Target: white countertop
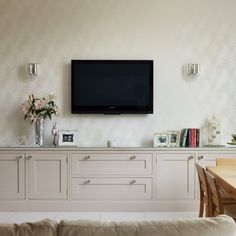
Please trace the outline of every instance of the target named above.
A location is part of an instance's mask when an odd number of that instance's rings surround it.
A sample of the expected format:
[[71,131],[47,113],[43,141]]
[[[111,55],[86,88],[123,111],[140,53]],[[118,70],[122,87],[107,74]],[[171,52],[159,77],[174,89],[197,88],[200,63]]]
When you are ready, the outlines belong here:
[[199,147],[195,148],[185,147],[186,148],[180,147],[172,147],[174,148],[168,147],[108,147],[73,147],[53,147],[47,146],[43,147],[35,146],[28,146],[20,145],[18,146],[0,146],[0,151],[3,150],[32,150],[49,151],[53,150],[68,151],[104,151],[102,150],[111,151],[130,151],[134,150],[139,151],[235,151],[236,147],[235,146],[215,147]]

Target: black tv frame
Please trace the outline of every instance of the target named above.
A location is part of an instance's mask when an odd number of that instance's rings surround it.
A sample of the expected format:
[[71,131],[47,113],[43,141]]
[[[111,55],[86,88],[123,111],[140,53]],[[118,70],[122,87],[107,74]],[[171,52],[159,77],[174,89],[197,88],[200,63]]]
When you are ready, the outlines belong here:
[[[98,59],[94,60],[86,59],[88,60],[73,59],[72,61],[71,59],[71,113],[74,114],[102,114],[109,115],[130,114],[153,114],[153,60],[96,60]],[[149,102],[148,107],[125,106],[117,106],[113,108],[114,107],[100,106],[101,107],[93,106],[85,106],[87,107],[79,106],[75,106],[74,96],[74,79],[75,81],[74,74],[74,69],[73,71],[74,65],[79,62],[84,63],[112,63],[116,64],[120,62],[121,63],[131,63],[144,64],[144,63],[148,64],[150,68],[149,85],[149,92],[150,90],[149,97]]]

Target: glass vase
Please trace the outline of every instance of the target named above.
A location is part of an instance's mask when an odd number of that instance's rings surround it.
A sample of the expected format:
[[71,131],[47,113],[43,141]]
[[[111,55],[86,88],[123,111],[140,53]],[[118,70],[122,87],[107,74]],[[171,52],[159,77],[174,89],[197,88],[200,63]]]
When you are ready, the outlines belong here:
[[44,119],[42,118],[40,118],[36,120],[35,125],[35,141],[36,145],[43,146],[44,140]]

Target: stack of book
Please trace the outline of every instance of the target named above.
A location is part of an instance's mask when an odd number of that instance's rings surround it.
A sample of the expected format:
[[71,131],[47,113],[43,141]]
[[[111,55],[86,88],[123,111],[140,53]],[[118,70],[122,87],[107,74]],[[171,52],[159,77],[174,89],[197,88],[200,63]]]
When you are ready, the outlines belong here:
[[199,147],[200,139],[200,129],[196,128],[186,128],[182,130],[180,136],[180,147]]

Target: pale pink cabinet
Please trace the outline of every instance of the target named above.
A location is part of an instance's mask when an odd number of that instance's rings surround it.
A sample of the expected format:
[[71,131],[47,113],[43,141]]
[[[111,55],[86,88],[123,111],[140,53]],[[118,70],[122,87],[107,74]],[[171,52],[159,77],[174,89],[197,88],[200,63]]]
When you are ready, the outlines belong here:
[[0,152],[0,199],[3,200],[25,199],[25,157],[23,153],[7,152]]
[[67,199],[67,177],[68,171],[67,173],[68,158],[67,153],[59,152],[32,152],[34,153],[29,153],[27,157],[28,161],[28,199]]
[[157,153],[156,156],[157,160],[156,167],[156,183],[157,199],[162,200],[194,200],[194,179],[195,157],[195,153],[178,152],[172,153],[174,152],[166,152],[164,153]]
[[199,163],[203,166],[214,166],[217,158],[231,157],[236,159],[236,148],[230,148],[136,148],[25,148],[0,148],[0,210],[13,211],[17,209],[24,211],[28,209],[38,211],[50,210],[55,211],[59,209],[65,211],[92,211],[96,210],[101,211],[117,211],[121,210],[140,211],[197,211],[199,206],[198,195],[198,181],[194,163]]

